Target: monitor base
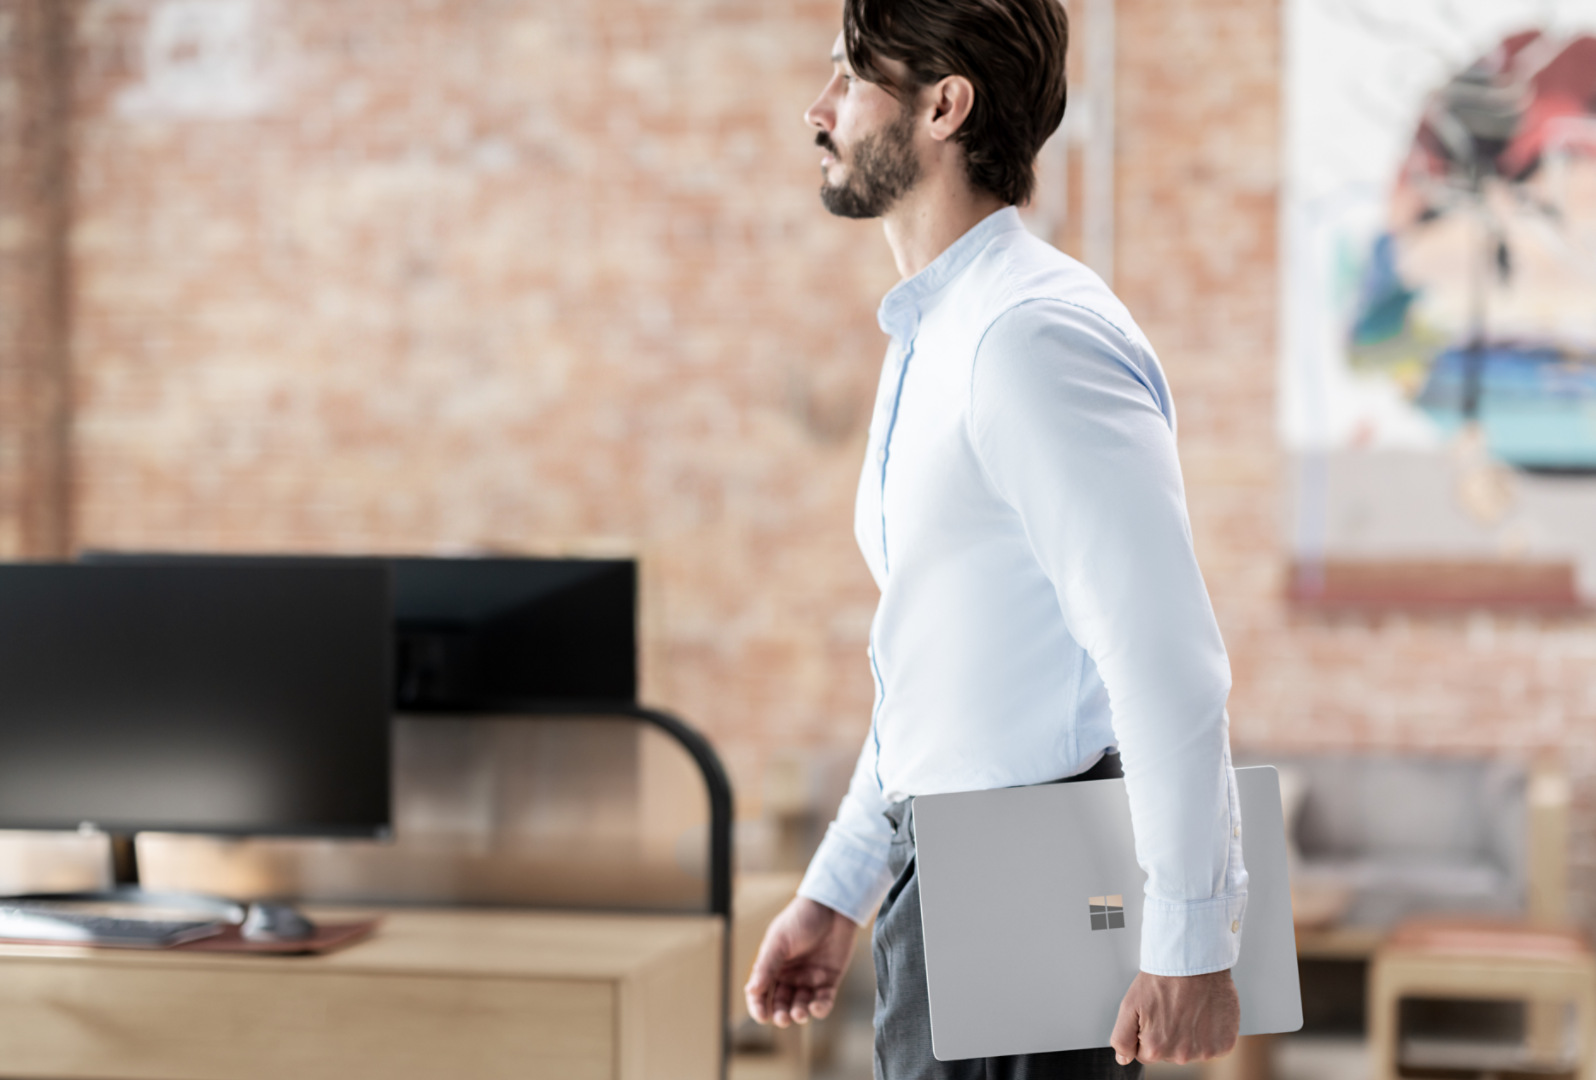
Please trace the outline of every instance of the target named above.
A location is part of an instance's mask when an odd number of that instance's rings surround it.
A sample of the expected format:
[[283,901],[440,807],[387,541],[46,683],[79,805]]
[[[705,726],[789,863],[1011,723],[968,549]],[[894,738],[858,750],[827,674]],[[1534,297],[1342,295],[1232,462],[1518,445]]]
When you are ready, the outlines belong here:
[[93,904],[121,905],[188,913],[206,921],[239,926],[245,939],[267,941],[293,941],[309,939],[315,932],[314,924],[281,900],[244,903],[219,896],[195,893],[154,891],[143,888],[139,881],[135,832],[110,831],[108,835],[113,885],[110,889],[26,894],[0,897],[0,903]]

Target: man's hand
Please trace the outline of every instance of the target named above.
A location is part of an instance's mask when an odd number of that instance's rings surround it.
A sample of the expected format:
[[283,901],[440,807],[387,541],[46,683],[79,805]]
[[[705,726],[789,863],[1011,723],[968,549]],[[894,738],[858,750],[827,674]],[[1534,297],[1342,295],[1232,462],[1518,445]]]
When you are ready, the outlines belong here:
[[1122,1002],[1110,1042],[1119,1063],[1125,1065],[1136,1059],[1144,1063],[1164,1061],[1183,1064],[1225,1055],[1234,1047],[1239,1027],[1239,1000],[1228,970],[1195,976],[1171,977],[1139,973]]
[[786,1028],[791,1022],[806,1023],[811,1016],[822,1020],[831,1010],[844,972],[851,958],[858,927],[852,920],[817,902],[800,897],[788,904],[767,929],[745,990],[748,1011],[756,1021]]

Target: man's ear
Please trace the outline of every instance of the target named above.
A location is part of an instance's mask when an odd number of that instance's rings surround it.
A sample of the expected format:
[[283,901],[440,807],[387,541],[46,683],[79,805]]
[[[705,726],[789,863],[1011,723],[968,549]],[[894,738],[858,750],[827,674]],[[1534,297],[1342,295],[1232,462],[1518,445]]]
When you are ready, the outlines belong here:
[[959,129],[968,117],[973,107],[975,90],[972,83],[966,77],[956,75],[946,77],[925,89],[926,103],[930,117],[928,131],[934,139],[941,141],[951,138]]

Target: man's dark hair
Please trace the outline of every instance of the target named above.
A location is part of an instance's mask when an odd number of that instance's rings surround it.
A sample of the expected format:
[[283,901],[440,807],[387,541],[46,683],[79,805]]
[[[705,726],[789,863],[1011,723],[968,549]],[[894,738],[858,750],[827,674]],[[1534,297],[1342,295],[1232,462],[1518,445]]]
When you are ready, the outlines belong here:
[[[975,90],[972,111],[953,137],[963,148],[971,183],[1015,205],[1027,203],[1035,184],[1034,161],[1043,144],[1062,122],[1066,104],[1065,62],[1069,35],[1067,16],[1059,0],[844,0],[844,43],[848,61],[856,76],[880,85],[901,98],[943,78],[956,75],[969,79]],[[879,63],[883,57],[905,64],[914,85],[900,86]]]

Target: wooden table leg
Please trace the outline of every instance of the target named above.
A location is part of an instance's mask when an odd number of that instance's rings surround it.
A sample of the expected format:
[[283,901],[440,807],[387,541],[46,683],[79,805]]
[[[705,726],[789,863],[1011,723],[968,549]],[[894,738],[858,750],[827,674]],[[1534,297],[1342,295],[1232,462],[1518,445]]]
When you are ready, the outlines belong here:
[[1270,1080],[1272,1073],[1272,1053],[1275,1036],[1271,1035],[1242,1036],[1233,1051],[1227,1056],[1204,1063],[1202,1070],[1203,1080]]

